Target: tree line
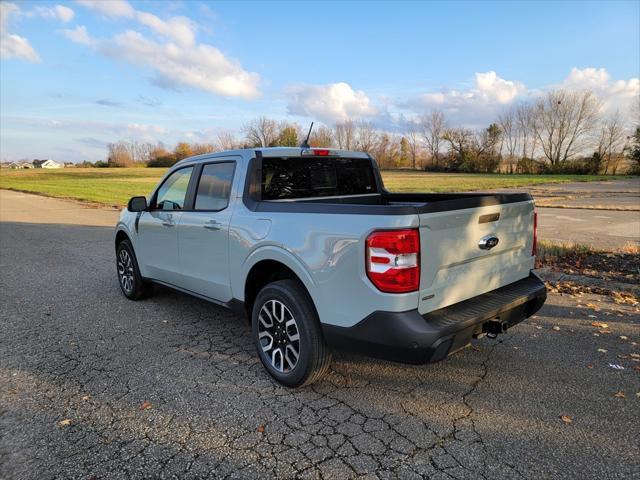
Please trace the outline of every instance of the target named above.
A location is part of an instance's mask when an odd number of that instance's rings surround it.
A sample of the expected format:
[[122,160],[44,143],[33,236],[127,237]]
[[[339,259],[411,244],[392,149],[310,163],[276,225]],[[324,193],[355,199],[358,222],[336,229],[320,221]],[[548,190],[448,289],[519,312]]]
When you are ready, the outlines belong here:
[[[443,112],[434,109],[415,119],[404,122],[401,133],[393,133],[375,128],[373,123],[360,120],[346,120],[330,127],[322,125],[313,129],[309,142],[311,146],[365,151],[373,155],[382,169],[405,168],[449,172],[557,173],[616,174],[625,161],[634,165],[633,152],[638,150],[638,130],[633,134],[628,130],[623,117],[619,113],[603,116],[600,100],[590,91],[555,90],[529,101],[515,105],[504,111],[488,127],[476,130],[451,125]],[[242,125],[240,137],[228,132],[220,132],[210,143],[193,143],[181,142],[171,149],[162,144],[122,140],[108,145],[108,160],[104,166],[119,167],[142,166],[167,167],[184,158],[198,154],[243,148],[286,146],[299,146],[308,132],[297,123],[276,120],[261,116]]]

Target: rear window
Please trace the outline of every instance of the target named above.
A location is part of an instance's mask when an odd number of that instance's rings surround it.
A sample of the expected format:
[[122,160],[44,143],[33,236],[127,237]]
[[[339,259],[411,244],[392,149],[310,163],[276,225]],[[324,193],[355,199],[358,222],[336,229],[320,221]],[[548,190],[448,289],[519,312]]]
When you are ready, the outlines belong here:
[[370,159],[338,158],[268,158],[263,158],[262,169],[262,200],[292,199],[377,193],[374,175]]

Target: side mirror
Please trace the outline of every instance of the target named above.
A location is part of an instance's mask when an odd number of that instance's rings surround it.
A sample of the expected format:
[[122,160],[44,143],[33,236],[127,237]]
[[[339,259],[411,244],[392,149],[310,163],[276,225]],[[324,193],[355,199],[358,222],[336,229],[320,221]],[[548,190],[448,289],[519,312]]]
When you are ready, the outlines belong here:
[[131,198],[128,203],[127,209],[132,212],[139,212],[143,211],[147,209],[147,202],[146,197],[142,196],[137,196]]

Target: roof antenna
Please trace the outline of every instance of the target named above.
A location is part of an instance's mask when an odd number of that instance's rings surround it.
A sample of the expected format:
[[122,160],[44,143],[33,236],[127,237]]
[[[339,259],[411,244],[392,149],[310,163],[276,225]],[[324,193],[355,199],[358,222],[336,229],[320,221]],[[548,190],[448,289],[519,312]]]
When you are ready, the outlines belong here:
[[314,122],[311,122],[311,124],[307,135],[306,138],[300,146],[300,148],[310,148],[309,141]]

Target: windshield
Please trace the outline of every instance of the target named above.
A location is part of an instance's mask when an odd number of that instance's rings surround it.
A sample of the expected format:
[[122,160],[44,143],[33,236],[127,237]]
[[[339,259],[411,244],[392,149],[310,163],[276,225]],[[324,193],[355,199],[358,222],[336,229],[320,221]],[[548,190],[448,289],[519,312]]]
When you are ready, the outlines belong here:
[[263,158],[261,186],[263,200],[274,200],[356,195],[378,193],[371,160],[363,158],[270,158]]

